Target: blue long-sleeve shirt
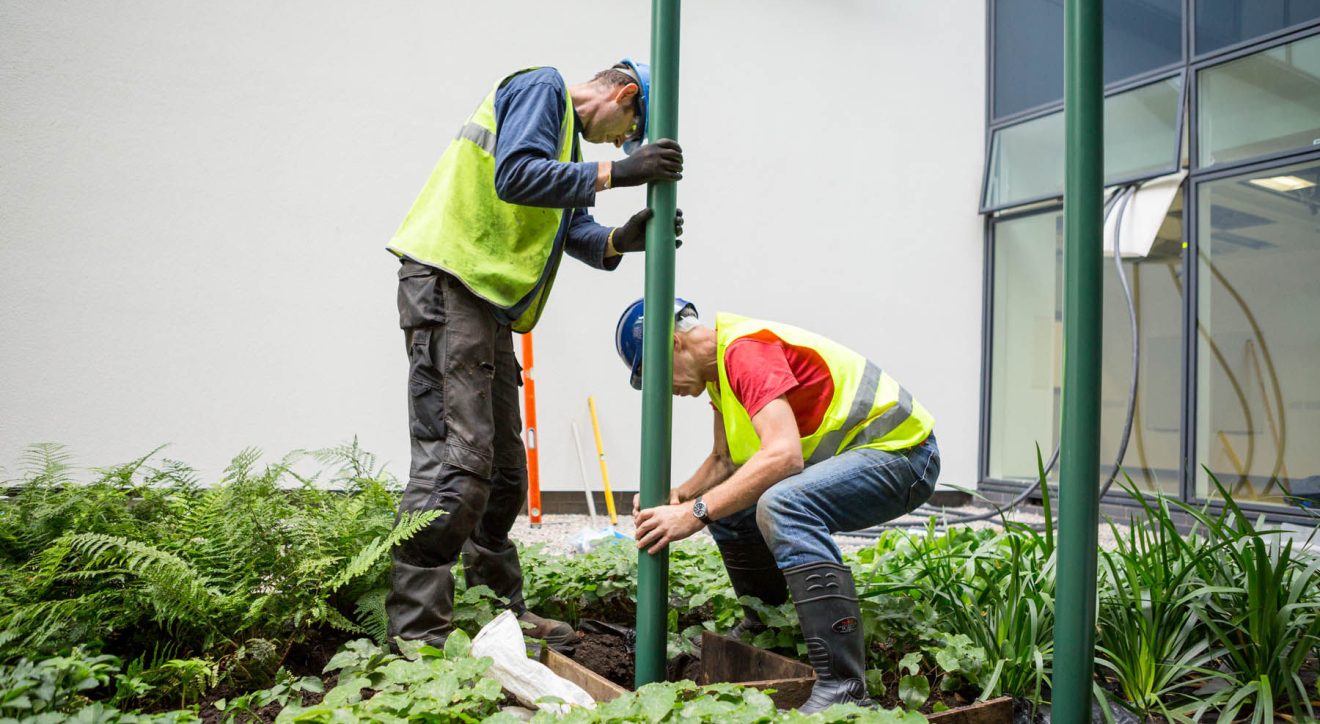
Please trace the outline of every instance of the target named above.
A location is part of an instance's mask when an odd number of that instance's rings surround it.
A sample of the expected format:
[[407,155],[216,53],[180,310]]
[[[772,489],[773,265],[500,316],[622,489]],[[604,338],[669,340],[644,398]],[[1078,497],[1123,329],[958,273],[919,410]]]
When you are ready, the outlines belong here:
[[[560,129],[565,111],[566,82],[558,71],[547,67],[517,75],[496,91],[494,106],[497,132],[495,182],[496,192],[504,202],[522,205],[566,209],[556,241],[569,255],[598,269],[613,270],[621,262],[621,256],[605,257],[606,244],[610,228],[596,223],[586,208],[594,205],[597,162],[558,162]],[[577,130],[582,122],[574,117],[573,151],[576,156],[580,140]]]

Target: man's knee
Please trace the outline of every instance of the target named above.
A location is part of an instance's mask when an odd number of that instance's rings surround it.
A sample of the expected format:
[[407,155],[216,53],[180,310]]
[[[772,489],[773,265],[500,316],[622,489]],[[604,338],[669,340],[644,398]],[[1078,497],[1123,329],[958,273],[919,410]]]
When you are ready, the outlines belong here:
[[785,516],[790,514],[794,508],[792,496],[786,494],[786,491],[776,486],[763,493],[757,503],[756,524],[764,540],[773,547],[774,543],[777,539],[780,522]]
[[465,541],[470,537],[485,513],[490,493],[489,484],[460,469],[447,466],[435,482],[411,481],[400,505],[400,516],[438,510],[440,514],[410,538],[402,542],[396,549],[396,555],[406,562],[421,566],[433,567],[453,562],[457,557]]

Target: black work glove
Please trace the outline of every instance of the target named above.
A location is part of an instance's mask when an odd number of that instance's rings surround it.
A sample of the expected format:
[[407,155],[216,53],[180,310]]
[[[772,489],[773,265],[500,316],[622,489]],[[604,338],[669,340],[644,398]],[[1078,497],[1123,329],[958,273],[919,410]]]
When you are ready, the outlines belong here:
[[[646,240],[646,224],[653,216],[653,211],[647,208],[635,214],[622,226],[616,228],[613,234],[612,241],[614,249],[621,254],[640,251],[644,251]],[[675,248],[681,247],[682,242],[680,238],[684,221],[681,209],[676,209],[674,220],[674,230],[676,239]]]
[[677,142],[670,139],[661,139],[653,143],[641,146],[633,154],[613,163],[611,171],[611,187],[637,186],[658,181],[676,181],[681,178],[683,163],[682,151]]

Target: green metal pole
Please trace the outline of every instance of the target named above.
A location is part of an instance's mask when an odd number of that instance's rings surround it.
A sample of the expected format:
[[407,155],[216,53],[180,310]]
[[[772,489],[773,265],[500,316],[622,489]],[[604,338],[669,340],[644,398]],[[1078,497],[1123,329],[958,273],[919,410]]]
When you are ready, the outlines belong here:
[[1102,0],[1067,0],[1065,7],[1065,137],[1064,366],[1056,594],[1052,696],[1052,720],[1066,724],[1090,723],[1094,661],[1098,508],[1101,333],[1103,146],[1102,46]]
[[[643,509],[666,504],[670,493],[672,428],[673,302],[675,295],[675,238],[672,220],[676,210],[676,186],[674,182],[651,183],[648,188],[648,205],[655,213],[648,226],[645,259],[645,308],[643,336],[642,445],[640,484],[640,504]],[[668,549],[654,555],[639,550],[635,686],[664,680],[666,665],[668,590]],[[677,139],[680,0],[652,0],[651,73],[648,126],[648,139]]]

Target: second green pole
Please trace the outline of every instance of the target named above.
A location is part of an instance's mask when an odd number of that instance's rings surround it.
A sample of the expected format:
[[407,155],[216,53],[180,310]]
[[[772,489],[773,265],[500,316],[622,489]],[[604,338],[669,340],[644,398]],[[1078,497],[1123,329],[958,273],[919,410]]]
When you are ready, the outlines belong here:
[[[640,504],[643,509],[667,504],[670,492],[672,429],[673,308],[675,293],[675,238],[673,221],[676,210],[676,183],[664,182],[648,185],[648,206],[655,213],[647,228],[645,263],[645,298],[643,326],[642,443],[640,482]],[[668,593],[668,549],[654,555],[639,550],[635,682],[637,687],[664,680],[666,668]],[[680,0],[652,0],[651,81],[647,124],[649,141],[665,138],[677,140]]]
[[1067,0],[1065,7],[1065,166],[1064,211],[1065,220],[1062,430],[1059,505],[1059,531],[1052,686],[1052,719],[1063,724],[1090,722],[1094,663],[1098,510],[1102,271],[1103,113],[1102,74],[1102,0]]

